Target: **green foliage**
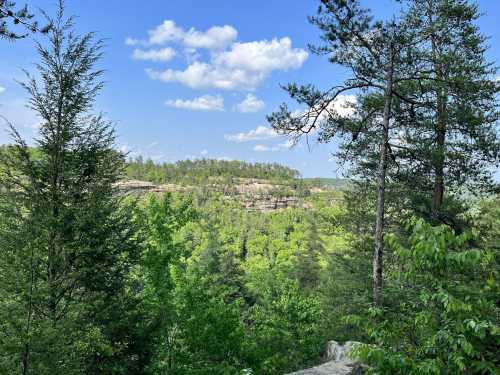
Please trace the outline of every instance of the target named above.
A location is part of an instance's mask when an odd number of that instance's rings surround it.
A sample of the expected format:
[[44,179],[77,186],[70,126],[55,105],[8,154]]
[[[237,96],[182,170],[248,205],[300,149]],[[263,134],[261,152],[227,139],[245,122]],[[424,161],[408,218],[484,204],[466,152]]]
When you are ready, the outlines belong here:
[[[281,375],[319,362],[324,344],[329,339],[362,341],[356,352],[374,374],[498,374],[500,207],[499,196],[471,198],[470,188],[495,189],[488,166],[499,160],[496,130],[498,85],[490,80],[495,71],[485,60],[484,40],[475,24],[478,8],[465,0],[408,1],[394,34],[395,23],[374,22],[357,0],[322,0],[318,15],[310,20],[320,28],[325,45],[312,51],[329,55],[330,61],[348,68],[354,73],[344,86],[321,92],[310,85],[286,87],[291,96],[310,110],[291,111],[285,106],[268,118],[276,129],[289,134],[306,133],[319,126],[320,142],[339,136],[343,140],[339,155],[349,161],[358,180],[302,179],[295,170],[275,164],[209,160],[191,160],[160,164],[138,158],[125,163],[124,156],[115,150],[113,128],[102,116],[91,114],[95,98],[102,86],[102,71],[94,68],[102,54],[102,43],[89,34],[78,36],[73,29],[73,20],[64,19],[62,8],[48,30],[48,41],[36,44],[40,59],[37,73],[23,85],[30,97],[28,104],[41,117],[41,128],[34,147],[29,147],[12,126],[14,144],[0,149],[0,374],[64,374]],[[383,294],[376,308],[371,302],[371,273],[376,193],[385,187],[375,184],[379,146],[388,148],[384,228],[387,242]],[[272,198],[300,197],[299,207],[265,212],[248,210],[234,196],[256,197],[237,189],[256,182],[272,187],[262,194]],[[120,197],[116,185],[122,177],[176,185],[177,193]],[[0,36],[14,38],[7,20],[22,24],[32,19],[27,10],[14,11],[14,2],[0,0]],[[352,88],[358,101],[348,106],[354,115],[340,116],[330,105]],[[387,122],[387,134],[380,135],[380,115],[389,95],[394,116]],[[391,63],[395,62],[393,90],[384,90]],[[437,209],[435,198],[445,185],[447,194]]]
[[187,256],[187,250],[182,242],[176,240],[176,233],[196,217],[196,212],[192,207],[189,199],[170,194],[166,194],[160,197],[150,195],[140,202],[129,202],[135,212],[135,219],[139,228],[137,235],[142,243],[142,255],[132,274],[130,294],[137,302],[134,317],[136,321],[135,333],[138,352],[137,367],[142,370],[151,367],[151,363],[157,358],[164,355],[166,343],[170,342],[170,337],[177,317],[173,301],[173,295],[175,284],[172,275],[173,268],[180,262],[181,258]]
[[[25,38],[31,33],[39,32],[46,33],[50,30],[51,25],[40,27],[37,22],[33,20],[34,16],[28,9],[27,4],[22,7],[17,7],[16,2],[9,0],[0,0],[0,37],[9,41],[14,41]],[[19,26],[23,31],[21,34],[19,31]]]
[[320,302],[317,297],[302,295],[297,281],[275,278],[267,277],[266,284],[261,286],[261,294],[257,303],[250,309],[248,319],[250,323],[250,328],[247,334],[246,349],[250,364],[256,374],[282,374],[313,363],[321,355],[321,351],[325,342],[325,334],[323,328],[324,317],[322,313]]
[[254,164],[235,160],[231,161],[207,159],[184,160],[173,163],[154,164],[151,160],[145,161],[140,157],[128,162],[127,167],[126,174],[128,178],[150,181],[158,183],[197,184],[221,181],[230,183],[231,181],[242,178],[247,178],[264,179],[274,181],[285,181],[297,179],[299,176],[299,172],[290,168],[277,164],[255,163]]
[[132,300],[125,300],[128,271],[136,259],[137,245],[133,239],[135,228],[130,211],[120,205],[113,184],[118,181],[123,165],[123,156],[114,151],[114,130],[101,116],[90,114],[95,96],[101,87],[101,72],[93,68],[101,53],[101,43],[90,34],[79,36],[73,31],[73,21],[64,19],[61,9],[48,36],[48,43],[36,45],[42,62],[37,66],[39,79],[29,76],[23,85],[30,97],[29,105],[42,119],[36,151],[28,147],[13,127],[14,145],[2,153],[0,200],[1,217],[0,238],[2,253],[0,260],[0,316],[2,331],[0,342],[0,372],[30,374],[74,374],[116,371],[126,371],[129,339],[125,326],[127,311]]
[[392,274],[386,285],[388,305],[384,308],[371,308],[366,319],[353,319],[354,322],[362,323],[373,343],[358,350],[360,357],[373,366],[373,372],[387,374],[449,374],[466,373],[495,374],[499,366],[497,346],[500,335],[497,300],[500,291],[498,280],[498,254],[486,249],[471,248],[469,244],[473,237],[469,232],[457,236],[446,226],[433,227],[420,220],[413,223],[413,230],[406,247],[393,240],[390,241],[401,266],[400,271]]
[[[195,203],[183,194],[168,194],[158,197],[151,194],[135,204],[137,221],[141,226],[140,236],[143,240],[143,259],[135,269],[131,293],[138,302],[135,332],[141,351],[139,361],[147,373],[188,374],[241,374],[245,369],[256,374],[281,374],[314,362],[320,356],[325,337],[322,310],[318,292],[323,271],[322,260],[326,255],[323,246],[324,225],[317,228],[313,217],[304,210],[283,211],[270,214],[246,211],[233,202],[213,196],[201,206],[194,208]],[[322,206],[317,210],[325,210],[324,218],[337,214]]]
[[172,361],[162,361],[171,368],[170,373],[177,374],[239,374],[242,367],[242,357],[241,346],[243,342],[243,327],[240,320],[240,309],[241,301],[232,299],[233,291],[230,287],[214,280],[214,274],[204,276],[199,274],[199,269],[180,276],[176,281],[177,286],[175,294],[177,316],[175,337],[177,345],[172,352]]

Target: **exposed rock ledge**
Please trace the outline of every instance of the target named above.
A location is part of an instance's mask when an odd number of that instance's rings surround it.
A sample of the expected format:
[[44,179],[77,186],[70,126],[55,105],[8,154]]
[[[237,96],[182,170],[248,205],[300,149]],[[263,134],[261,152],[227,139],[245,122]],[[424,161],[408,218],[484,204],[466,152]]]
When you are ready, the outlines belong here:
[[[307,208],[307,205],[294,196],[282,197],[276,197],[272,195],[273,191],[279,188],[280,186],[252,180],[246,185],[242,184],[231,186],[234,191],[225,191],[230,189],[228,187],[215,185],[206,185],[205,188],[217,190],[218,188],[225,198],[238,200],[246,209],[264,212],[269,212],[283,209],[299,207]],[[193,186],[185,186],[173,184],[168,184],[158,185],[147,181],[133,180],[119,181],[116,186],[122,194],[129,194],[140,195],[148,193],[156,193],[192,191],[197,188]]]
[[359,375],[363,374],[364,366],[357,362],[349,358],[349,352],[357,342],[349,341],[342,345],[335,341],[329,341],[327,344],[325,358],[328,362],[318,366],[289,374],[287,375]]

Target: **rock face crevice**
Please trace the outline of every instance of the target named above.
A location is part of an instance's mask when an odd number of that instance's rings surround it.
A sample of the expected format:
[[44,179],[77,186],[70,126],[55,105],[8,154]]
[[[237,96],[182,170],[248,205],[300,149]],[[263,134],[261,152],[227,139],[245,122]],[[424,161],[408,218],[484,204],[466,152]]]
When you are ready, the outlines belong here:
[[318,366],[288,374],[289,375],[362,375],[364,372],[364,366],[358,362],[349,357],[349,353],[356,345],[361,343],[351,341],[347,341],[343,346],[337,342],[332,340],[327,343],[325,354],[325,360],[326,362]]

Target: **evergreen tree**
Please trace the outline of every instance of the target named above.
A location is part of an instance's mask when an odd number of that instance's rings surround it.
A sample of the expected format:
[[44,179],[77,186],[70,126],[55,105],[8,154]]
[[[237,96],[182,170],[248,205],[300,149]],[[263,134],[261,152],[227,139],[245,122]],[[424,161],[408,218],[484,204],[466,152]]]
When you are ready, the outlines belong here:
[[129,337],[121,324],[127,304],[123,301],[129,266],[135,259],[134,227],[129,213],[120,207],[113,184],[119,179],[123,166],[123,156],[114,150],[114,130],[102,115],[90,114],[96,94],[102,87],[102,71],[94,68],[102,53],[102,43],[89,34],[78,36],[73,29],[73,19],[64,19],[62,4],[48,35],[48,44],[37,43],[37,49],[42,61],[37,65],[39,80],[29,75],[24,87],[30,96],[29,105],[41,119],[40,133],[36,140],[37,151],[33,154],[13,127],[14,146],[4,156],[1,180],[1,207],[5,214],[0,233],[3,255],[0,261],[1,278],[0,282],[2,334],[0,356],[1,372],[28,374],[74,374],[107,372],[125,365],[119,361],[126,353]]
[[401,193],[413,197],[414,207],[423,206],[418,213],[426,218],[450,225],[459,230],[453,201],[459,194],[492,190],[493,185],[491,169],[499,166],[500,158],[496,124],[499,118],[498,103],[499,84],[495,82],[496,68],[486,58],[487,47],[485,38],[481,33],[476,23],[480,14],[476,3],[466,0],[428,0],[424,1],[409,1],[404,23],[419,36],[419,41],[413,47],[424,72],[420,74],[413,73],[406,83],[407,89],[413,91],[425,105],[417,107],[411,103],[402,103],[397,120],[405,126],[397,141],[391,144],[393,154],[400,162],[393,177],[406,188],[407,193]]
[[300,241],[297,256],[296,277],[298,281],[299,285],[302,289],[311,291],[318,287],[319,283],[321,268],[319,263],[322,255],[324,255],[325,251],[322,240],[320,236],[316,222],[311,214],[306,220],[304,233],[300,233],[305,237]]
[[[46,26],[40,27],[37,22],[33,20],[34,16],[28,9],[26,5],[20,8],[16,7],[16,2],[9,0],[0,0],[0,37],[10,41],[13,41],[27,37],[31,33],[39,32],[46,33],[50,30],[50,23]],[[12,28],[18,25],[22,27],[28,32],[14,31]]]
[[[389,157],[389,141],[394,134],[398,132],[398,124],[394,122],[393,109],[397,101],[415,103],[414,99],[403,94],[396,83],[408,77],[408,66],[416,67],[412,59],[411,52],[415,35],[402,24],[394,21],[384,23],[380,21],[374,22],[368,10],[361,8],[358,0],[322,0],[316,17],[311,17],[311,22],[321,30],[325,45],[311,48],[313,52],[322,55],[328,55],[329,61],[348,69],[350,76],[343,84],[321,91],[311,85],[299,86],[292,84],[285,87],[291,97],[307,109],[300,114],[290,111],[287,105],[282,105],[280,110],[267,118],[276,130],[297,137],[318,130],[320,142],[328,142],[335,137],[339,137],[343,142],[343,151],[340,155],[342,160],[350,163],[363,162],[363,155],[376,153],[375,172],[370,176],[376,187],[376,212],[374,230],[373,287],[373,302],[379,304],[382,286],[383,268],[385,212],[387,170],[391,161]],[[346,94],[355,95],[355,99],[350,99]],[[418,70],[410,73],[418,75]]]

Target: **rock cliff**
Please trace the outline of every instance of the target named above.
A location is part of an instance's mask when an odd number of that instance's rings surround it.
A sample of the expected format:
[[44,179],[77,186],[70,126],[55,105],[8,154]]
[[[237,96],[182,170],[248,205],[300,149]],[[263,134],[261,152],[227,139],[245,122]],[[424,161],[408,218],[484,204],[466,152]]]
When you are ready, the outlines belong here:
[[364,366],[358,362],[350,358],[349,353],[354,346],[360,343],[349,341],[342,345],[333,340],[328,342],[325,352],[325,360],[326,362],[318,366],[288,374],[289,375],[362,375],[364,370]]
[[[231,186],[210,185],[199,187],[210,191],[217,191],[224,195],[225,198],[239,201],[246,209],[264,212],[297,207],[304,207],[307,205],[296,196],[291,195],[287,196],[274,194],[280,188],[263,180],[250,179]],[[187,186],[172,184],[168,184],[158,185],[150,182],[137,180],[120,181],[116,186],[122,194],[131,194],[140,195],[148,193],[154,193],[190,191],[195,191],[197,188],[193,186]]]

